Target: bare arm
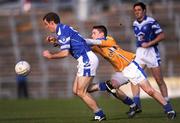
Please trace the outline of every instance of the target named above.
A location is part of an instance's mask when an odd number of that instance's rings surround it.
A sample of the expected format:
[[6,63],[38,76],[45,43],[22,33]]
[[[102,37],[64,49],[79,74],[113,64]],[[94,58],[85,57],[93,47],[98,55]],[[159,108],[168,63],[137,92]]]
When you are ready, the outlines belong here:
[[52,53],[47,50],[43,51],[43,56],[46,58],[50,59],[54,59],[63,58],[69,55],[69,51],[67,50],[60,51],[55,53]]

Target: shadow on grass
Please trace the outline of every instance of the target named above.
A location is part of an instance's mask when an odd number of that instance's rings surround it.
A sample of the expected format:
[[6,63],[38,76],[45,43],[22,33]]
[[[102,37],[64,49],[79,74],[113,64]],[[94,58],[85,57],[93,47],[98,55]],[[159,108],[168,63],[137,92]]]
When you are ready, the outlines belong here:
[[55,117],[51,116],[53,117],[25,117],[11,118],[0,118],[0,122],[4,123],[2,122],[5,121],[3,122],[7,121],[26,121],[39,120],[47,120],[54,119],[58,119],[58,117]]
[[[114,115],[111,117],[112,116],[108,116],[106,121],[105,122],[107,121],[108,123],[108,121],[113,122],[125,120],[134,120],[138,119],[147,120],[148,122],[148,119],[157,119],[157,120],[159,119],[160,120],[168,118],[166,116],[166,114],[160,113],[161,114],[154,113],[148,114],[150,113],[142,113],[140,114],[136,114],[133,118],[129,118],[124,116]],[[0,118],[0,123],[7,122],[7,121],[12,122],[25,121],[23,122],[30,121],[36,121],[34,120],[38,121],[39,119],[39,121],[43,120],[41,121],[48,120],[57,120],[61,118],[57,116],[49,116],[47,117],[23,117],[11,118],[13,117],[9,118]],[[180,113],[177,113],[177,115],[176,119],[178,119],[178,117],[180,114]],[[90,120],[88,121],[90,121],[94,122],[93,121],[92,119]]]
[[[167,117],[167,115],[162,113],[160,114],[154,113],[150,114],[146,113],[145,114],[141,113],[140,114],[136,114],[133,118],[123,117],[119,116],[119,118],[117,115],[112,118],[111,117],[107,117],[108,122],[109,121],[123,120],[130,119],[128,120],[141,119],[148,119],[146,120],[151,119],[166,119]],[[176,115],[176,119],[178,119],[178,117],[180,114],[180,113],[177,112]]]

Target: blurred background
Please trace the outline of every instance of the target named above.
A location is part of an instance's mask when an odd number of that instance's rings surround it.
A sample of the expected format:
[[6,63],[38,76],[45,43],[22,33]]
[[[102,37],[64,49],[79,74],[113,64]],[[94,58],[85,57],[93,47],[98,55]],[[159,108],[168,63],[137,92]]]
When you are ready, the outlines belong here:
[[[77,63],[72,57],[56,60],[48,60],[43,58],[41,54],[44,49],[52,49],[53,47],[47,45],[44,41],[46,37],[49,33],[43,28],[42,21],[43,16],[50,11],[57,12],[60,16],[62,23],[70,25],[80,32],[85,38],[90,38],[91,32],[93,25],[103,24],[108,27],[109,34],[115,38],[122,48],[130,51],[135,52],[135,39],[132,28],[132,24],[135,18],[132,11],[133,5],[138,0],[0,0],[0,79],[0,98],[5,99],[18,99],[16,75],[14,69],[16,63],[21,60],[25,60],[29,62],[31,66],[31,73],[27,76],[28,97],[33,99],[44,98],[69,98],[73,97],[72,90],[72,84],[75,76]],[[180,97],[180,29],[180,0],[140,0],[147,4],[148,15],[154,17],[160,24],[166,35],[166,39],[160,43],[160,49],[162,61],[162,69],[169,91],[170,98]],[[94,82],[97,82],[110,79],[112,73],[114,72],[111,65],[100,57],[100,65]],[[148,70],[147,72],[151,83],[154,88],[158,89],[156,82],[151,76]],[[131,92],[129,84],[122,87],[122,88],[127,94],[131,96]],[[141,97],[148,97],[142,90]],[[95,93],[96,96],[104,95],[101,93]],[[59,50],[55,48],[52,50]]]

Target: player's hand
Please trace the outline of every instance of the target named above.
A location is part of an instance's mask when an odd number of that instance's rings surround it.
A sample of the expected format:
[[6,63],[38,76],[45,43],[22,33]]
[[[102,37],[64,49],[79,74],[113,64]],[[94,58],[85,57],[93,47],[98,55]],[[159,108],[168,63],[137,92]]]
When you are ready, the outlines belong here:
[[51,59],[51,55],[52,55],[48,50],[44,50],[46,51],[43,51],[43,56],[46,58]]
[[53,44],[57,42],[57,38],[54,36],[47,36],[46,41]]
[[144,48],[147,48],[151,46],[151,44],[149,42],[145,42],[140,45]]
[[60,47],[60,46],[57,41],[57,38],[54,36],[48,36],[46,39],[47,42],[53,44],[54,47]]

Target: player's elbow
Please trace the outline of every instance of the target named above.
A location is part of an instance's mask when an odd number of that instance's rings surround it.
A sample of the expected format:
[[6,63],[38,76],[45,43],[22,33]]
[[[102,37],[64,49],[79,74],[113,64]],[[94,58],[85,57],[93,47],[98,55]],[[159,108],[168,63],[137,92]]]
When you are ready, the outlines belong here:
[[162,32],[160,35],[161,40],[164,40],[165,38],[165,34]]
[[67,53],[64,53],[64,57],[67,57],[69,54],[69,52],[65,52]]

